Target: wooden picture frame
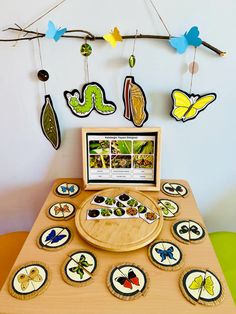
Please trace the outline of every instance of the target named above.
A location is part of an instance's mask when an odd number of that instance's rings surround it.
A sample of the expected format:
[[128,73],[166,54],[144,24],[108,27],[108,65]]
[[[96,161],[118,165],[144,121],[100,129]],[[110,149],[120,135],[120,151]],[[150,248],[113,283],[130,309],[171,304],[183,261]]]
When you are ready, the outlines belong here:
[[83,164],[83,178],[85,190],[99,190],[114,187],[124,187],[132,189],[155,191],[160,191],[160,160],[161,138],[161,128],[82,128],[82,142]]

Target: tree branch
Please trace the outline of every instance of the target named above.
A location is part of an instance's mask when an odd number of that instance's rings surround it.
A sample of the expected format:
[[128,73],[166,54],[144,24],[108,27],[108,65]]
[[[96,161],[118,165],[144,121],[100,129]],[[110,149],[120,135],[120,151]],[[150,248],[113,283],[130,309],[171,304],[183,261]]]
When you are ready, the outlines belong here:
[[[18,32],[23,33],[26,35],[33,35],[35,36],[27,37],[22,37],[7,39],[0,39],[0,42],[6,42],[31,40],[39,38],[42,38],[46,36],[46,34],[40,32],[32,31],[25,29],[22,28],[16,24],[18,28],[11,27],[4,30],[2,31],[14,31]],[[93,41],[98,40],[103,40],[105,39],[101,36],[94,36],[91,32],[84,30],[67,30],[67,32],[61,37],[66,38],[71,38],[89,40]],[[164,40],[168,40],[172,37],[168,36],[154,35],[143,34],[135,35],[125,35],[121,37],[124,39],[149,39]],[[204,41],[202,41],[202,45],[206,47],[208,49],[214,52],[220,56],[224,56],[227,52],[222,51],[208,43]],[[66,34],[71,34],[69,33],[81,33],[84,35],[68,35]]]

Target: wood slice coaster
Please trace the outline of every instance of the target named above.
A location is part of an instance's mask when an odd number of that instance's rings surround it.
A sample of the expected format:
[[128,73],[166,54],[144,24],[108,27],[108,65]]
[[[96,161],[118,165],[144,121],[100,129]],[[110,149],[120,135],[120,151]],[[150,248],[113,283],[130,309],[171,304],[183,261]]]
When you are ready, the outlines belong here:
[[185,186],[181,185],[183,184],[166,182],[162,185],[161,189],[163,193],[169,195],[169,196],[182,197],[186,197],[188,194],[188,190]]
[[164,219],[170,220],[175,218],[179,213],[179,208],[178,204],[168,199],[159,199],[158,202],[158,206],[162,211]]
[[158,240],[151,244],[148,249],[148,255],[151,262],[156,266],[164,270],[177,270],[181,268],[183,264],[183,255],[179,247],[174,243],[167,240]]
[[37,239],[37,245],[41,248],[52,251],[58,250],[62,248],[64,248],[65,245],[69,244],[72,238],[72,232],[68,227],[62,226],[51,226],[41,232]]
[[74,251],[70,253],[68,257],[63,264],[61,270],[62,276],[65,282],[69,284],[70,285],[77,287],[85,285],[91,282],[93,278],[95,270],[96,270],[97,266],[97,260],[95,256],[92,252],[86,251]]
[[[162,211],[158,209],[156,202],[141,192],[130,190],[116,189],[111,189],[103,190],[88,197],[78,210],[75,217],[75,223],[78,231],[82,238],[96,247],[109,251],[122,252],[134,250],[143,247],[147,245],[156,239],[162,228],[163,224],[163,218]],[[102,202],[108,198],[109,198],[109,203],[111,199],[124,203],[125,207],[119,209],[119,213],[115,207],[106,207],[104,202],[104,210],[100,204],[95,206],[94,201],[98,195]],[[126,208],[126,214],[135,217],[123,218],[118,215],[123,214],[123,208]],[[127,203],[134,205],[127,209]],[[91,214],[91,218],[87,216]],[[119,195],[121,199],[117,198]]]
[[16,270],[10,277],[9,282],[9,293],[14,297],[21,300],[28,300],[33,298],[39,295],[44,292],[47,288],[50,281],[50,274],[48,269],[46,265],[40,262],[32,262],[21,265]]
[[81,191],[80,187],[76,184],[72,183],[68,183],[66,182],[57,186],[54,191],[57,196],[64,197],[73,197],[77,196],[80,192]]
[[172,233],[175,238],[181,242],[186,244],[193,243],[198,243],[202,241],[205,237],[206,232],[203,226],[199,223],[192,220],[186,220],[179,220],[176,222],[172,224],[171,229]]
[[224,293],[222,285],[220,281],[216,275],[208,269],[196,268],[188,268],[181,274],[180,279],[180,288],[183,294],[187,300],[194,304],[198,304],[197,303],[209,306],[212,306],[218,304],[223,301],[224,297]]
[[74,205],[70,203],[65,202],[63,203],[58,203],[54,204],[47,209],[46,212],[47,215],[50,219],[55,220],[68,220],[74,217],[75,216],[75,212],[76,210]]
[[107,281],[107,285],[110,292],[115,296],[120,299],[130,301],[128,300],[133,300],[145,295],[149,287],[149,278],[146,272],[139,266],[135,264],[124,263],[113,267],[108,274]]

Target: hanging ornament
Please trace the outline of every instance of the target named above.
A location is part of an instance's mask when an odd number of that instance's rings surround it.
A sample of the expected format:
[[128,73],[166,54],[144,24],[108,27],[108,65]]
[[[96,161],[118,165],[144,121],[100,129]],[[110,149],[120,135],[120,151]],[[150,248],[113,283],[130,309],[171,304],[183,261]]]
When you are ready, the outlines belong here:
[[55,25],[52,21],[49,21],[48,24],[48,28],[46,34],[46,36],[45,37],[50,39],[54,39],[55,43],[56,42],[66,33],[67,29],[68,28],[59,28],[57,29]]
[[113,114],[116,110],[116,105],[112,101],[108,101],[106,98],[105,92],[103,88],[99,83],[93,82],[89,82],[88,56],[92,53],[92,48],[87,42],[85,36],[85,43],[81,46],[80,50],[81,54],[85,57],[85,75],[87,83],[83,86],[81,94],[77,89],[72,90],[71,92],[67,91],[64,92],[64,96],[67,104],[73,114],[79,117],[85,117],[89,116],[92,111],[95,110],[100,114],[105,115]]
[[202,41],[199,37],[199,31],[197,26],[193,26],[190,30],[180,37],[172,37],[169,41],[170,45],[174,48],[176,49],[176,50],[179,54],[183,54],[189,46],[199,47],[202,43]]
[[42,57],[40,43],[39,39],[38,38],[38,43],[40,59],[42,69],[38,71],[37,75],[38,79],[44,83],[45,101],[45,102],[42,108],[40,121],[42,130],[45,136],[52,145],[56,151],[60,146],[61,142],[60,129],[59,124],[56,113],[54,109],[52,101],[50,95],[47,94],[46,89],[46,83],[45,83],[49,78],[49,73],[45,70],[43,68]]
[[189,93],[182,90],[178,89],[173,90],[171,95],[173,102],[173,106],[172,110],[170,114],[173,117],[178,121],[182,120],[184,122],[191,120],[196,118],[198,114],[202,111],[217,98],[216,93],[211,93],[203,95],[196,94],[192,93],[193,77],[199,70],[199,64],[195,61],[196,57],[196,49],[195,47],[193,61],[189,65],[189,71],[191,74],[190,90]]
[[146,97],[143,90],[140,85],[139,85],[135,82],[134,78],[131,74],[136,62],[136,59],[134,53],[137,34],[137,29],[136,31],[136,35],[134,41],[133,47],[133,51],[129,58],[129,65],[131,69],[130,72],[130,76],[126,76],[125,81],[124,79],[123,94],[123,99],[125,108],[124,109],[124,117],[129,120],[133,122],[133,124],[137,127],[142,127],[145,121],[147,121],[148,117],[148,113],[146,107]]
[[106,34],[102,37],[114,48],[115,48],[117,44],[117,42],[121,42],[123,40],[121,35],[120,34],[119,30],[116,26],[113,31],[112,31],[108,34]]
[[94,109],[99,113],[105,115],[113,114],[116,110],[116,105],[111,101],[106,100],[105,92],[103,88],[100,84],[95,82],[91,82],[84,85],[82,89],[81,96],[79,90],[75,89],[71,92],[65,90],[64,95],[66,102],[72,113],[79,117],[87,117],[92,111]]
[[45,102],[41,112],[41,124],[42,130],[45,136],[56,150],[60,147],[61,139],[60,134],[60,130],[58,121],[55,110],[54,110],[52,101],[50,95],[46,95],[45,98]]
[[80,50],[81,54],[86,57],[90,56],[90,55],[92,52],[92,48],[89,44],[85,43],[81,45],[81,49]]

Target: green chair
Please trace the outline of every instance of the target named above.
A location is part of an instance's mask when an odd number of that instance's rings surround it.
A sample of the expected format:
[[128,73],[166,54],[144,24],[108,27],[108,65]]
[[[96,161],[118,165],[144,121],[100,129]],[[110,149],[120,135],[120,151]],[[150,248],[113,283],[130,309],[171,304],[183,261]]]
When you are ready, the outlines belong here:
[[214,248],[227,282],[235,303],[236,305],[236,233],[232,232],[214,232],[209,234],[212,244]]

